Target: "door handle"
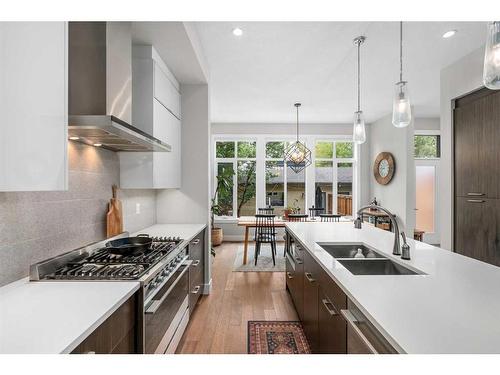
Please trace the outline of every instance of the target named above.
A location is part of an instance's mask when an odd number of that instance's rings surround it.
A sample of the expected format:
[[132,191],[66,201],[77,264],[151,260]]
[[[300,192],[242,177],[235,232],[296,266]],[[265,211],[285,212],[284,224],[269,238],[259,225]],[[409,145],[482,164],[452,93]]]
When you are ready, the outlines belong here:
[[476,199],[468,199],[467,202],[474,203],[484,203],[485,201],[486,200]]
[[338,314],[333,304],[327,299],[322,299],[322,302],[324,306],[328,312],[331,316],[335,316],[338,315]]
[[313,278],[311,273],[305,273],[305,276],[307,280],[311,283],[315,282],[316,280]]
[[200,264],[200,260],[195,260],[194,262],[193,260],[192,266],[195,267],[196,267]]
[[198,286],[197,286],[190,292],[193,294],[197,294],[199,292],[200,288],[199,284]]
[[479,192],[468,192],[467,195],[470,196],[483,196],[486,194]]
[[287,274],[288,279],[293,279],[293,277],[290,272],[285,273]]
[[196,239],[191,242],[192,245],[195,245],[199,244],[200,240],[198,239]]

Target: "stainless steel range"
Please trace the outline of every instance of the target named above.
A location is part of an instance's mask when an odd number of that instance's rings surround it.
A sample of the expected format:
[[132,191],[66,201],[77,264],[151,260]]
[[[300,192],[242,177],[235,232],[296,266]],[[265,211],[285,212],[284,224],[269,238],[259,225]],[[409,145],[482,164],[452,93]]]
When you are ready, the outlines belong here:
[[[142,316],[143,344],[143,353],[170,353],[174,351],[189,319],[188,303],[189,287],[189,267],[191,262],[188,258],[188,242],[176,237],[153,237],[150,245],[142,250],[129,253],[117,253],[108,245],[113,241],[127,238],[129,233],[125,232],[118,236],[74,250],[56,257],[32,265],[30,269],[30,281],[113,281],[136,280],[141,283]],[[146,234],[139,236],[149,238]]]

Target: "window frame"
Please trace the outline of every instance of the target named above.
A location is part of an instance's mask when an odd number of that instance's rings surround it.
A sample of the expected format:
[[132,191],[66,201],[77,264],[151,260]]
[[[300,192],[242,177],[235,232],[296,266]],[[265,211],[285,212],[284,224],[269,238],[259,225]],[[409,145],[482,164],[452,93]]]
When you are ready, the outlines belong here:
[[[413,150],[412,154],[415,160],[440,160],[441,158],[441,153],[442,149],[441,145],[442,141],[441,136],[441,131],[439,130],[415,130],[412,139]],[[415,149],[414,144],[415,140],[415,136],[437,136],[438,138],[437,151],[438,156],[436,157],[431,157],[427,158],[423,157],[416,157],[415,154]]]
[[[290,134],[277,135],[263,134],[252,135],[244,134],[214,134],[211,138],[211,149],[212,160],[210,164],[212,180],[211,198],[216,187],[217,166],[219,162],[232,163],[235,174],[233,178],[233,216],[216,216],[216,220],[232,222],[237,220],[237,165],[239,160],[254,160],[256,164],[256,182],[255,211],[266,204],[266,184],[265,177],[267,161],[282,161],[284,158],[266,158],[266,142],[292,142],[296,140],[294,135]],[[360,173],[359,163],[360,151],[359,145],[353,143],[353,158],[336,158],[336,142],[352,142],[352,136],[347,134],[331,135],[304,135],[299,138],[311,151],[312,164],[305,169],[305,203],[306,215],[309,207],[314,204],[315,180],[315,169],[316,160],[326,160],[334,162],[334,179],[332,179],[332,185],[335,190],[333,206],[333,211],[337,213],[337,195],[338,185],[337,167],[340,162],[352,163],[353,169],[352,195],[353,199],[353,213],[358,208],[360,193],[359,187]],[[256,158],[237,158],[237,142],[256,142]],[[235,142],[235,156],[231,158],[216,158],[216,142]],[[333,159],[316,158],[316,142],[334,142]],[[284,202],[286,208],[288,204],[287,183],[287,166],[284,162]]]

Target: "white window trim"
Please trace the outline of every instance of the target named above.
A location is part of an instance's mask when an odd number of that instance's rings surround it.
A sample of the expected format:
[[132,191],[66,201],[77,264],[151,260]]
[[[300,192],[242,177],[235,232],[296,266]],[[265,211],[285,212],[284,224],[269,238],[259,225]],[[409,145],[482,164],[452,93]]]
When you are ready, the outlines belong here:
[[[233,177],[233,216],[224,216],[216,217],[217,220],[221,219],[226,220],[237,219],[237,160],[256,160],[256,204],[255,211],[259,207],[264,207],[266,203],[265,169],[266,161],[279,160],[283,159],[265,157],[265,147],[267,142],[292,142],[296,140],[296,137],[292,135],[286,135],[274,136],[267,134],[254,135],[242,134],[216,134],[211,137],[211,149],[212,160],[211,164],[213,181],[211,198],[216,187],[217,162],[233,162],[233,169],[236,173]],[[352,141],[352,135],[306,135],[299,138],[311,150],[312,164],[305,171],[305,211],[314,204],[315,178],[314,168],[316,159],[315,152],[315,146],[317,141],[333,142],[347,142]],[[215,146],[217,141],[226,142],[256,142],[256,158],[237,158],[235,149],[235,158],[216,158],[216,148]],[[358,144],[354,144],[354,158],[339,158],[327,159],[333,161],[335,167],[340,162],[353,163],[353,184],[352,188],[353,200],[353,211],[354,213],[359,205],[360,193],[359,183],[360,177],[359,158],[360,152]],[[335,190],[333,206],[333,211],[337,213],[337,183],[336,172],[332,185]],[[286,171],[284,171],[284,189],[285,207],[288,205],[286,183]],[[336,155],[334,146],[334,156]],[[319,160],[328,160],[320,158]]]

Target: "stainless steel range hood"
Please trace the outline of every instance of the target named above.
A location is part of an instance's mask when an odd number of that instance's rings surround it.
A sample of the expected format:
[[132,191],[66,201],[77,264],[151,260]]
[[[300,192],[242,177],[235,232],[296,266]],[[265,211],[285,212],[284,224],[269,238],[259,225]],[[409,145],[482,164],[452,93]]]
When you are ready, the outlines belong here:
[[143,152],[148,151],[164,152],[172,150],[169,144],[156,138],[142,130],[139,124],[131,125],[132,117],[132,85],[131,26],[130,22],[69,22],[69,116],[68,120],[69,128],[68,132],[70,139],[91,145],[98,145],[113,151]]

